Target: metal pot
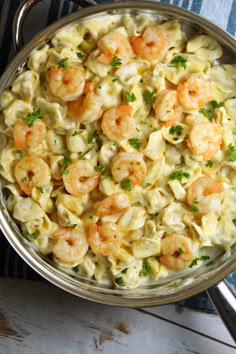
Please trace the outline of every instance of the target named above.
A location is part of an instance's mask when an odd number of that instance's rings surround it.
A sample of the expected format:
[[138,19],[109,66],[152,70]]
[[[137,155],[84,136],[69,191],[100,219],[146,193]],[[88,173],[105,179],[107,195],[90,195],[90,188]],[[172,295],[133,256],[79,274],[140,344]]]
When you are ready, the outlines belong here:
[[[226,282],[222,280],[235,269],[236,253],[236,243],[229,252],[219,252],[211,263],[194,271],[189,275],[184,275],[177,279],[164,280],[160,283],[148,286],[125,290],[114,289],[80,277],[72,277],[58,268],[40,255],[27,242],[23,242],[19,237],[19,230],[7,211],[5,205],[4,196],[1,192],[0,201],[0,226],[7,239],[19,255],[36,271],[42,276],[51,282],[69,292],[84,298],[106,304],[133,307],[160,305],[178,301],[197,294],[207,289],[209,295],[212,300],[234,339],[236,339],[236,300]],[[29,42],[18,54],[10,64],[0,80],[0,96],[6,88],[10,86],[15,77],[23,68],[31,51],[41,46],[59,29],[67,24],[87,18],[101,17],[106,14],[129,13],[140,12],[157,14],[165,19],[176,19],[185,25],[203,33],[208,34],[219,42],[224,49],[223,61],[227,63],[236,62],[235,39],[214,24],[199,16],[177,7],[155,2],[136,1],[131,2],[127,1],[89,7],[66,17],[49,26]],[[24,0],[18,9],[15,18],[13,28],[15,48],[18,50],[23,45],[22,34],[22,28],[25,16],[33,6],[41,0]],[[96,5],[95,0],[82,1],[82,5]]]

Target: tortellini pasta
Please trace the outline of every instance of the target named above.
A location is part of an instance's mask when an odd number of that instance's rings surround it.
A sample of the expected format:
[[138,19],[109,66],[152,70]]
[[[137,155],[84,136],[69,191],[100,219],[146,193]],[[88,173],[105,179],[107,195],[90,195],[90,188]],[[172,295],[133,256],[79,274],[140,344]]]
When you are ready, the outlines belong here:
[[156,282],[172,273],[178,276],[178,271],[186,271],[200,260],[210,259],[207,254],[201,257],[206,247],[214,251],[215,246],[229,249],[235,241],[236,165],[236,64],[221,64],[223,49],[215,39],[203,33],[186,33],[186,27],[176,20],[165,21],[150,14],[107,14],[102,21],[88,20],[71,24],[55,33],[50,42],[31,52],[26,66],[1,97],[0,116],[0,169],[7,208],[21,229],[22,237],[59,267],[73,276],[85,278],[122,289],[129,289]]

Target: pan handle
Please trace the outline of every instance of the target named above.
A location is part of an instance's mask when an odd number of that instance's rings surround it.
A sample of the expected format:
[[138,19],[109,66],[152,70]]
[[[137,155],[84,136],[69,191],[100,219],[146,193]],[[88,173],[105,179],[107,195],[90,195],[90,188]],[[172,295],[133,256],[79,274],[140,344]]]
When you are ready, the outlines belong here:
[[[38,3],[43,0],[23,0],[20,4],[16,12],[14,17],[12,31],[13,29],[13,43],[15,51],[17,52],[24,46],[23,33],[23,29],[24,21],[27,15],[32,8]],[[70,0],[82,7],[87,7],[91,5],[97,5],[96,1],[92,0]]]
[[236,342],[236,298],[226,281],[225,280],[208,289],[207,292],[209,297],[213,303],[216,309],[225,325],[235,342]]

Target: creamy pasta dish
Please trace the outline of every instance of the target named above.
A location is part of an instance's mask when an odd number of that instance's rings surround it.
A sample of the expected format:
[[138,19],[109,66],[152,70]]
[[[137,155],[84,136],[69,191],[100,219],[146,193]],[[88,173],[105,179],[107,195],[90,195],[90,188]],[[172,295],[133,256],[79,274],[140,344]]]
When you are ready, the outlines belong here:
[[49,43],[31,52],[26,66],[1,98],[0,123],[1,136],[0,167],[7,208],[19,226],[22,237],[57,266],[69,273],[121,288],[133,288],[148,282],[154,282],[173,273],[204,264],[211,258],[204,249],[219,246],[229,249],[236,240],[234,221],[236,217],[236,97],[236,65],[221,63],[222,48],[214,39],[204,34],[189,35],[176,20],[162,22],[152,15],[107,15],[101,19],[71,24],[58,31]]

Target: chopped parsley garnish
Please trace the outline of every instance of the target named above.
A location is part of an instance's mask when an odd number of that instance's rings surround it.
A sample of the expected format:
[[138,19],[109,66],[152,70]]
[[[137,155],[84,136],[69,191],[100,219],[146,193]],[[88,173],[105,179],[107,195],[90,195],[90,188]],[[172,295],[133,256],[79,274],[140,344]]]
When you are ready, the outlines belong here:
[[192,209],[190,210],[194,213],[199,212],[199,210],[196,205],[200,202],[196,199],[198,198],[194,198],[191,205]]
[[184,138],[184,140],[185,140],[189,139],[189,135],[187,133]]
[[134,93],[132,92],[125,91],[125,95],[127,102],[132,102],[136,101],[136,97]]
[[224,106],[224,102],[218,102],[215,100],[211,100],[210,102],[214,109],[217,108]]
[[228,148],[227,153],[229,157],[229,161],[236,161],[236,149],[234,145],[233,144],[229,144]]
[[98,166],[97,166],[94,168],[96,172],[106,172],[107,170],[106,166],[102,165]]
[[130,192],[132,190],[131,185],[131,180],[129,179],[124,179],[121,184],[121,188],[126,190]]
[[142,78],[138,81],[141,83],[143,83],[143,79]]
[[32,113],[27,114],[27,116],[22,118],[23,121],[30,127],[31,127],[36,119],[42,119],[41,113],[41,109],[35,110],[35,108],[34,108]]
[[183,67],[185,70],[187,66],[186,65],[187,60],[181,56],[179,55],[177,56],[173,59],[171,60],[170,64],[172,64],[177,67],[177,66],[182,67]]
[[23,151],[21,150],[16,150],[16,152],[19,156],[20,157],[24,156],[23,155]]
[[113,80],[112,78],[112,82],[114,82],[118,81],[118,78],[114,78]]
[[139,149],[142,144],[140,140],[136,138],[132,138],[128,139],[129,144],[134,148],[138,150],[139,150]]
[[96,139],[99,135],[97,130],[95,130],[88,139],[88,144],[90,144],[94,142],[95,139],[96,141]]
[[62,163],[63,167],[67,167],[70,163],[71,162],[71,158],[68,156],[64,156],[62,160]]
[[82,160],[86,160],[85,155],[87,153],[83,153],[82,151],[79,151],[78,154],[82,159]]
[[128,269],[129,268],[126,268],[121,271],[122,274],[126,274]]
[[211,120],[210,116],[211,114],[211,110],[206,109],[204,108],[200,108],[199,111],[199,113],[203,114],[208,120]]
[[169,130],[169,134],[172,135],[174,135],[181,136],[183,131],[183,127],[179,125],[175,126],[171,126]]
[[197,266],[198,261],[205,261],[210,259],[210,257],[205,255],[203,255],[203,256],[195,258],[191,263],[189,266],[191,268],[195,266]]
[[64,176],[65,175],[68,175],[69,173],[69,169],[67,169],[63,171]]
[[75,131],[72,133],[72,137],[73,136],[81,135],[83,132],[83,130],[79,130],[81,131]]
[[44,191],[43,187],[38,187],[39,190],[42,195],[44,192]]
[[76,54],[78,58],[78,59],[82,59],[84,56],[84,54],[80,52],[76,52]]
[[154,99],[154,96],[155,92],[146,92],[143,94],[143,98],[145,102],[153,103]]
[[91,215],[90,214],[89,219],[93,219],[93,217],[95,216]]
[[101,177],[101,181],[102,181],[108,178],[108,177],[104,175]]
[[159,212],[156,212],[154,215],[154,216],[158,216],[159,214]]
[[146,125],[148,123],[146,121],[142,120],[141,119],[140,124]]
[[190,178],[190,174],[189,173],[182,170],[179,170],[175,171],[168,175],[168,180],[170,181],[177,180],[181,181],[184,178]]
[[79,224],[72,224],[71,226],[71,230],[75,229],[78,225]]
[[113,58],[111,64],[112,67],[114,67],[122,65],[122,61],[121,58],[120,58],[116,56],[114,57]]
[[152,185],[151,183],[147,183],[146,182],[145,187],[148,187]]
[[147,276],[147,274],[151,271],[151,267],[150,263],[146,260],[144,260],[143,263],[142,269],[139,273],[140,276]]
[[71,269],[75,272],[77,273],[79,269],[79,265],[72,267]]
[[123,283],[123,279],[124,278],[120,277],[115,279],[115,283],[118,285],[122,285]]
[[26,177],[22,178],[21,181],[22,183],[26,183],[28,180],[28,178]]
[[211,168],[213,166],[213,162],[210,160],[206,162],[205,166]]
[[23,233],[22,231],[21,237],[30,241],[33,240],[35,240],[37,238],[38,234],[37,230],[36,232],[35,230],[32,234],[26,231],[24,231]]
[[60,60],[58,66],[64,68],[62,69],[66,69],[68,67],[69,63],[68,62],[69,58],[64,58]]
[[180,254],[184,254],[186,252],[180,247],[178,250]]

